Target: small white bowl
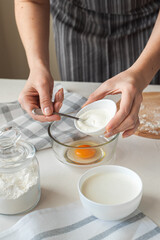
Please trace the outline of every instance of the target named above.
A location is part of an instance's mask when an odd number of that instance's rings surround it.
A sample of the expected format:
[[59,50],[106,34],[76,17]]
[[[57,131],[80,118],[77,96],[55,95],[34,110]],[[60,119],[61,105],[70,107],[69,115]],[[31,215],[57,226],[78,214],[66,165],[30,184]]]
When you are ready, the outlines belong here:
[[[106,108],[109,114],[109,120],[106,124],[107,125],[110,120],[113,118],[116,113],[117,109],[116,103],[112,100],[108,99],[102,99],[104,100],[99,100],[94,102],[90,104],[89,104],[80,110],[76,115],[76,117],[80,117],[80,115],[81,115],[89,110],[98,109],[102,109]],[[88,132],[84,131],[78,127],[77,120],[75,120],[74,123],[76,128],[81,132],[85,134],[93,136],[98,135],[104,134],[105,130],[105,128],[104,126],[101,128],[93,132],[92,130],[92,132]]]
[[133,171],[127,168],[119,166],[113,165],[99,166],[91,169],[84,173],[81,177],[78,183],[78,190],[81,201],[83,205],[91,214],[100,219],[105,220],[118,220],[123,218],[129,215],[136,210],[140,203],[142,196],[142,191],[143,185],[141,180],[139,176]]

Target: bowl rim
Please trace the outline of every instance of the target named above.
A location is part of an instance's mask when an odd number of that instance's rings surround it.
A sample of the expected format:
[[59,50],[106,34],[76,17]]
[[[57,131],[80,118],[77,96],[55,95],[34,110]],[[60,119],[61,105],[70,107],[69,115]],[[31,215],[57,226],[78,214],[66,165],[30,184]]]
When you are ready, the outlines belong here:
[[111,99],[107,99],[109,98],[105,99],[100,99],[90,103],[90,104],[87,105],[82,108],[77,112],[76,116],[79,116],[80,112],[85,111],[85,109],[90,108],[90,106],[94,105],[98,105],[102,103],[103,102],[109,102],[113,104],[115,108],[115,114],[117,110],[117,106],[115,101]]
[[[92,204],[102,207],[117,207],[124,206],[124,205],[132,203],[134,201],[141,196],[142,198],[143,190],[143,183],[139,175],[134,171],[126,167],[125,167],[118,165],[103,165],[95,167],[94,167],[88,170],[79,177],[81,178],[79,178],[77,186],[80,197],[81,196],[86,200],[84,201],[90,202]],[[128,170],[136,175],[137,179],[138,178],[140,182],[141,187],[140,185],[140,190],[138,194],[133,198],[128,201],[122,202],[124,203],[114,204],[109,204],[99,203],[92,200],[91,200],[84,195],[81,190],[80,186],[80,182],[82,178],[90,172],[94,171],[94,169],[99,168],[105,168],[103,167],[110,168],[108,167],[119,168],[124,169],[128,171]],[[82,185],[84,183],[83,181]]]
[[[76,149],[80,147],[77,146],[68,145],[63,143],[62,143],[52,136],[51,132],[51,128],[56,122],[57,121],[50,123],[48,127],[48,134],[52,140],[61,145],[67,147],[73,148]],[[86,149],[92,148],[101,147],[112,142],[113,141],[118,138],[119,134],[118,132],[117,134],[116,134],[112,137],[110,141],[107,141],[104,143],[99,144],[90,146],[91,147],[81,147],[81,149],[85,149],[88,148]]]

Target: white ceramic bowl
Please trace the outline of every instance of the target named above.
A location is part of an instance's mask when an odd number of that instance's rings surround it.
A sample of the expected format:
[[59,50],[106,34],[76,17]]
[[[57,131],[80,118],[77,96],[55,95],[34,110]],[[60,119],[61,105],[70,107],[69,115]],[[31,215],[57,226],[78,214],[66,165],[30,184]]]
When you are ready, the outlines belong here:
[[[140,177],[133,171],[127,168],[119,166],[113,165],[99,166],[91,169],[84,173],[81,177],[78,183],[78,188],[80,199],[83,205],[91,214],[100,219],[105,220],[118,220],[123,218],[129,215],[137,209],[141,200],[142,196],[142,190],[143,186]],[[104,190],[105,194],[102,199],[99,189],[103,189],[104,186]],[[107,176],[107,182],[103,181],[104,182],[100,181],[100,177],[102,181],[102,176]],[[88,197],[89,190],[90,191],[95,194],[93,198],[91,198],[91,195]],[[101,200],[95,200],[96,196]],[[85,192],[86,189],[87,195]],[[103,186],[101,185],[106,184]]]
[[[94,102],[90,104],[89,104],[80,110],[76,115],[76,117],[80,117],[80,115],[81,115],[89,110],[98,109],[102,109],[106,108],[109,114],[109,121],[113,118],[116,113],[117,109],[116,103],[112,100],[108,99],[102,99],[104,100],[99,100]],[[100,135],[104,133],[105,132],[105,128],[104,126],[101,128],[93,132],[87,133],[81,129],[79,127],[76,120],[74,122],[76,128],[81,132],[88,135]],[[107,125],[108,121],[106,124]]]

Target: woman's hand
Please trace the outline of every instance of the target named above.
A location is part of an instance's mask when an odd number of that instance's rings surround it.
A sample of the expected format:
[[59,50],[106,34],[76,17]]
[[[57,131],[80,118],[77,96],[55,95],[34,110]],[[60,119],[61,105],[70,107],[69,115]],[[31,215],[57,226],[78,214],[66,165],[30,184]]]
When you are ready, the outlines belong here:
[[[53,111],[59,111],[62,104],[63,98],[63,90],[58,91],[56,95],[54,104],[53,105],[52,100],[53,80],[49,70],[49,29],[50,9],[50,5],[49,0],[36,0],[34,1],[30,0],[26,1],[22,0],[15,0],[15,12],[16,20],[22,42],[24,46],[25,50],[30,71],[29,78],[24,88],[19,97],[19,101],[22,106],[35,120],[42,121],[53,121],[61,119],[58,115],[52,115]],[[41,108],[45,116],[37,116],[32,113],[32,109],[41,107]]]
[[[23,109],[27,111],[30,116],[34,119],[38,121],[44,122],[47,121],[47,122],[60,120],[60,117],[57,115],[52,115],[53,111],[59,112],[60,108],[61,108],[64,97],[63,93],[63,89],[61,89],[56,93],[54,103],[52,103],[53,80],[53,79],[50,73],[44,68],[41,67],[39,68],[31,71],[27,82],[19,97],[19,101]],[[45,116],[41,116],[35,115],[31,111],[35,108],[41,108]]]
[[109,137],[120,132],[123,132],[123,137],[127,137],[131,135],[135,132],[139,125],[139,119],[138,115],[140,107],[142,100],[142,92],[144,88],[143,83],[143,81],[139,75],[130,69],[129,69],[125,71],[106,81],[102,84],[100,86],[97,90],[90,95],[87,101],[83,106],[83,107],[88,104],[95,101],[103,98],[107,95],[111,94],[112,95],[122,93],[121,97],[120,108],[114,117],[108,124],[106,127],[106,137]]

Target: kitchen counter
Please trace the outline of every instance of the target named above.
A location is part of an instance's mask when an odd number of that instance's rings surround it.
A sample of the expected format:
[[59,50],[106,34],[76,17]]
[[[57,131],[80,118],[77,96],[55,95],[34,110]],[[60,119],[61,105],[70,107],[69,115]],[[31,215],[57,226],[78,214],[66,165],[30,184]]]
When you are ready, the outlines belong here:
[[[137,172],[141,177],[144,186],[143,197],[139,208],[142,211],[156,223],[160,226],[160,140],[147,139],[134,135],[124,140],[120,135],[117,147],[115,164],[127,167]],[[78,168],[65,165],[58,161],[53,153],[52,149],[48,149],[37,152],[37,157],[40,165],[41,183],[42,193],[40,201],[36,208],[34,210],[53,207],[60,206],[79,200],[77,188],[77,183],[80,176],[89,168]],[[20,80],[0,79],[0,102],[8,102],[17,100],[20,92],[25,84],[25,80]],[[100,85],[99,83],[90,83],[68,82],[61,82],[62,86],[68,90],[76,92],[86,97]],[[0,215],[0,232],[10,227],[18,221],[23,216],[23,215],[9,216]],[[149,85],[144,91],[160,91],[160,85]],[[118,95],[108,97],[116,101],[121,97]]]

